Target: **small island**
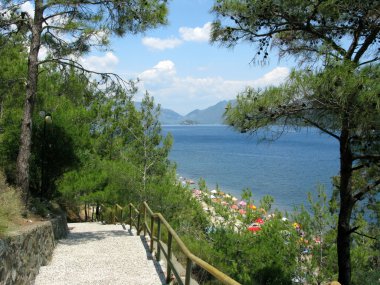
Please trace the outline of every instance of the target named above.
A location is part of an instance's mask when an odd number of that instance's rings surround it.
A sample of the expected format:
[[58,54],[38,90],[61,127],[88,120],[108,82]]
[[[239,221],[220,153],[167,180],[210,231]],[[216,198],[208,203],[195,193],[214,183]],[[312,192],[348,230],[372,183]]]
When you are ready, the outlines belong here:
[[185,120],[180,123],[182,125],[196,125],[200,124],[196,121],[192,120],[187,119],[189,120]]

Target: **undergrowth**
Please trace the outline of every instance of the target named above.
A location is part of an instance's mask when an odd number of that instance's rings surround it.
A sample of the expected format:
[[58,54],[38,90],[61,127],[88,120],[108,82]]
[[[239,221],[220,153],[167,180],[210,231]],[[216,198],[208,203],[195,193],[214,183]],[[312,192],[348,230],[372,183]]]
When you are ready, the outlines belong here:
[[23,208],[21,199],[19,191],[8,185],[6,182],[5,176],[1,170],[0,173],[0,236],[2,236],[9,230],[21,219],[21,215]]

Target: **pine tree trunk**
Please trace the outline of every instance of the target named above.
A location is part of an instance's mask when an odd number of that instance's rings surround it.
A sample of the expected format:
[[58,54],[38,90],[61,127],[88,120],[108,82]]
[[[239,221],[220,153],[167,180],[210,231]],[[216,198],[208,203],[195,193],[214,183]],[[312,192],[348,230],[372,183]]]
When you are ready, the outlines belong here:
[[342,130],[340,141],[340,208],[338,224],[337,245],[339,276],[338,281],[343,285],[351,285],[351,270],[350,247],[350,221],[353,208],[355,202],[352,196],[352,187],[351,183],[352,173],[352,153],[349,142],[349,133],[348,124],[343,123],[343,126],[347,126]]
[[88,220],[88,214],[87,207],[87,203],[85,203],[84,206],[85,218],[85,222],[89,221]]
[[96,208],[96,221],[100,221],[100,207],[99,203],[97,203]]
[[351,275],[351,270],[350,247],[350,228],[349,223],[352,210],[352,207],[350,207],[350,203],[342,203],[341,208],[339,215],[338,229],[337,244],[338,257],[339,275],[338,281],[343,285],[350,285]]
[[32,118],[36,95],[37,90],[38,72],[38,56],[41,38],[43,17],[43,4],[41,0],[35,0],[35,11],[34,20],[32,24],[32,36],[28,60],[28,69],[26,91],[26,97],[24,105],[24,110],[21,129],[19,150],[16,167],[16,177],[18,186],[21,188],[23,201],[27,205],[29,194],[29,161],[31,153],[32,133]]

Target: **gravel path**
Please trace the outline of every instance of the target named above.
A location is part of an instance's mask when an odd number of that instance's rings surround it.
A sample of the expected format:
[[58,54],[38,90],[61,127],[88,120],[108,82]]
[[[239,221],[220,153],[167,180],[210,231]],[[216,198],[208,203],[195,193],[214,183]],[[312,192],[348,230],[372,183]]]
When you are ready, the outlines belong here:
[[128,230],[124,230],[121,225],[102,225],[98,223],[77,223],[68,225],[71,230],[67,238],[59,241],[54,251],[52,260],[49,265],[40,268],[40,272],[35,281],[35,285],[92,284],[112,284],[151,285],[165,284],[165,278],[160,265],[153,260],[149,252],[144,238],[136,235]]

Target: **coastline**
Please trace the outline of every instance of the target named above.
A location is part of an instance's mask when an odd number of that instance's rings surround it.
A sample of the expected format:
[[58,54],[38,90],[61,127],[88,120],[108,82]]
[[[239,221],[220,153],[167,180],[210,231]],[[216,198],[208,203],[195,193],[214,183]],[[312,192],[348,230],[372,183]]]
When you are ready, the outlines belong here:
[[[224,227],[228,225],[233,227],[236,232],[239,232],[247,229],[253,232],[261,231],[261,226],[267,221],[274,217],[274,213],[269,213],[263,208],[259,208],[251,202],[248,202],[242,199],[239,199],[231,193],[224,192],[218,189],[207,190],[208,188],[201,190],[197,187],[197,183],[193,180],[180,176],[177,180],[184,187],[192,192],[192,196],[201,206],[204,211],[209,214],[211,222],[214,227]],[[247,219],[251,219],[250,223],[247,226]]]
[[[177,173],[176,176],[177,176],[177,180],[183,182],[189,182],[181,185],[193,185],[194,188],[198,183],[200,179],[201,179],[205,181],[207,189],[221,189],[222,194],[223,193],[227,193],[232,196],[236,197],[238,200],[242,200],[242,197],[243,189],[239,191],[240,190],[234,189],[232,190],[224,187],[215,182],[214,186],[213,183],[209,183],[207,180],[202,177],[198,178],[198,180],[194,178],[189,175],[185,175]],[[296,205],[286,205],[279,203],[274,199],[274,202],[272,203],[272,207],[274,210],[278,210],[285,213],[286,212],[291,212],[293,211],[295,206],[299,206],[302,204]],[[256,194],[251,190],[250,190],[254,198],[254,201],[259,201],[266,195],[265,193],[262,197]],[[304,193],[305,197],[305,203],[306,201],[307,194],[306,192]]]

